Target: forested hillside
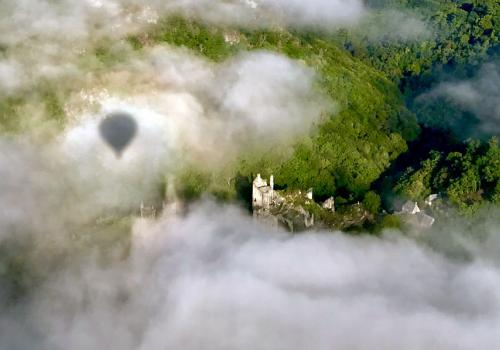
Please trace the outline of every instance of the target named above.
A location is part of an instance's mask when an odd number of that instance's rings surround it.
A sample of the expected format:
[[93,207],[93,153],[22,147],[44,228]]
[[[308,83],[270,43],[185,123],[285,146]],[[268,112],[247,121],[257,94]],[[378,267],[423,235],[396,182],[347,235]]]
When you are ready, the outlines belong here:
[[[441,193],[454,205],[468,213],[486,201],[498,201],[500,197],[500,153],[496,139],[499,129],[483,126],[487,121],[499,121],[494,101],[499,95],[498,82],[482,83],[497,68],[500,36],[500,2],[495,0],[457,1],[366,0],[371,11],[359,26],[327,31],[312,27],[263,29],[211,24],[181,16],[166,16],[145,30],[127,37],[121,44],[129,45],[138,53],[154,45],[171,45],[186,48],[197,55],[219,63],[244,51],[266,50],[284,54],[313,68],[318,77],[317,92],[334,102],[308,135],[298,140],[289,148],[273,148],[244,152],[237,159],[216,170],[201,168],[194,164],[185,164],[177,177],[185,198],[194,199],[206,191],[225,199],[245,198],[250,181],[258,171],[265,176],[274,174],[278,188],[303,189],[312,187],[318,200],[335,196],[339,203],[353,203],[364,200],[366,193],[383,197],[385,209],[392,210],[391,201],[397,196],[421,201],[429,193]],[[6,134],[22,133],[43,117],[60,129],[66,124],[65,99],[81,85],[41,80],[35,89],[3,96],[0,101],[0,128]],[[104,39],[93,43],[93,47],[80,57],[79,66],[95,72],[119,65],[122,60],[121,51]],[[479,97],[486,91],[492,114],[479,113],[469,105],[479,102],[450,95],[450,84],[459,84],[458,80],[464,80],[469,90],[479,87]],[[376,24],[388,22],[388,28],[375,30]]]
[[[499,39],[499,3],[494,1],[475,3],[448,1],[404,2],[374,1],[369,4],[376,9],[365,26],[370,29],[370,22],[386,18],[385,8],[399,8],[427,23],[431,29],[421,38],[390,37],[376,40],[358,28],[327,34],[315,31],[252,31],[230,28],[215,28],[177,18],[166,20],[142,42],[164,42],[186,46],[216,61],[242,50],[266,49],[275,50],[304,61],[320,73],[322,89],[338,103],[337,108],[319,125],[316,133],[298,143],[291,158],[275,156],[276,149],[267,154],[253,155],[236,166],[239,173],[249,177],[257,172],[274,173],[279,185],[284,187],[301,188],[313,187],[320,199],[334,194],[348,201],[360,200],[372,186],[381,195],[390,199],[399,196],[420,201],[430,193],[442,193],[465,212],[486,200],[498,199],[497,141],[493,138],[497,130],[480,131],[477,116],[445,98],[421,99],[424,95],[448,77],[467,79],[473,78],[485,63],[495,62]],[[239,45],[233,46],[224,42],[224,32],[236,30],[239,37]],[[140,46],[140,38],[133,38],[135,43]],[[385,204],[390,208],[390,200]]]

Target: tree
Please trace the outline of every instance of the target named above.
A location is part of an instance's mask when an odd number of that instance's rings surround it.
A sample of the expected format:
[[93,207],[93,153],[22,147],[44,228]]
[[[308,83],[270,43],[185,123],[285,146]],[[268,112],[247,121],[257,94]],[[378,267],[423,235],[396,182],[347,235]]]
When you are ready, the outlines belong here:
[[379,211],[381,206],[381,199],[379,195],[373,191],[370,191],[365,194],[363,202],[364,207],[371,213],[376,215]]

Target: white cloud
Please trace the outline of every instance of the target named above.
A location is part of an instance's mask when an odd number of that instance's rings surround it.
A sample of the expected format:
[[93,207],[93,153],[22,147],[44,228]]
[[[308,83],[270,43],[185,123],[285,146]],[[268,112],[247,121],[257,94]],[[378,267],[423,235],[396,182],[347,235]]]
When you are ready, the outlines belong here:
[[435,101],[438,99],[443,99],[459,109],[474,114],[478,119],[477,131],[479,135],[498,135],[500,131],[499,123],[500,119],[500,65],[497,61],[483,65],[473,77],[469,79],[458,81],[446,81],[441,83],[429,92],[420,97],[421,102]]
[[[127,110],[138,119],[139,127],[152,115],[163,124],[156,138],[149,135],[142,144],[131,145],[130,150],[134,152],[139,149],[147,155],[163,153],[161,157],[179,160],[183,157],[214,167],[230,160],[243,151],[265,150],[273,146],[290,144],[299,136],[307,134],[313,124],[319,120],[321,113],[331,108],[331,103],[314,88],[315,72],[303,64],[278,54],[260,51],[245,53],[217,64],[204,60],[179,49],[155,47],[139,59],[134,58],[100,78],[93,87],[101,89],[105,94],[90,94],[94,103],[102,109],[101,116],[113,110]],[[77,120],[76,125],[93,119],[81,114],[80,109],[75,107],[88,102],[88,93],[84,92],[78,96],[74,96],[68,110]],[[125,92],[121,91],[124,83],[131,87]],[[88,138],[80,135],[82,142],[87,142]]]
[[24,74],[22,66],[16,62],[11,60],[0,60],[0,88],[4,91],[11,91],[17,89],[23,85],[27,77]]
[[433,30],[430,23],[424,21],[415,14],[410,11],[396,10],[387,7],[385,10],[373,11],[363,18],[355,29],[357,31],[374,43],[378,43],[382,41],[399,41],[406,42],[417,41],[427,39],[432,36]]
[[[0,191],[0,223],[6,236],[19,232],[43,234],[44,231],[59,231],[76,223],[86,223],[107,212],[136,210],[141,202],[159,200],[161,185],[167,175],[174,173],[187,163],[192,162],[212,170],[227,164],[242,152],[266,150],[270,147],[292,143],[296,137],[306,134],[329,104],[314,92],[314,72],[302,64],[280,55],[263,52],[246,53],[218,65],[193,56],[183,51],[166,48],[153,48],[144,58],[131,61],[91,82],[92,90],[83,90],[68,99],[66,110],[72,119],[61,133],[49,139],[37,137],[39,127],[35,125],[27,135],[8,141],[0,139],[5,150],[0,158],[0,171],[3,181]],[[137,124],[137,134],[119,159],[100,136],[99,122],[112,112],[125,112],[131,115]],[[131,88],[124,93],[121,87],[125,84]]]
[[[28,306],[23,314],[4,313],[0,318],[3,325],[11,325],[6,344],[45,349],[82,349],[118,346],[122,349],[256,349],[358,349],[464,349],[493,348],[500,339],[497,330],[500,325],[500,270],[495,261],[478,254],[469,262],[451,260],[410,240],[395,236],[383,238],[351,237],[340,234],[309,234],[292,236],[258,226],[236,209],[204,203],[184,218],[161,219],[156,225],[136,225],[131,257],[102,266],[94,263],[92,258],[72,262],[31,293]],[[10,328],[0,327],[4,333]],[[488,241],[489,249],[494,241]]]

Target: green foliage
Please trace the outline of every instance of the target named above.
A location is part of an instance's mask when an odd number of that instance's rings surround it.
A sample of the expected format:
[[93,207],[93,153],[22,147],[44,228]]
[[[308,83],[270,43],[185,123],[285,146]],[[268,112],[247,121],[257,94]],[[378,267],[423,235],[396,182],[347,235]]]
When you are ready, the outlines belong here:
[[60,87],[56,83],[46,80],[42,80],[28,92],[22,91],[10,96],[0,98],[0,132],[13,134],[23,132],[34,126],[38,126],[38,123],[50,125],[60,128],[64,123],[66,115],[63,107],[64,101],[68,94],[66,87]]
[[[410,11],[412,15],[425,21],[432,34],[424,40],[399,40],[386,41],[381,46],[379,42],[374,42],[369,38],[370,33],[365,33],[354,30],[335,37],[346,47],[357,56],[370,61],[380,70],[386,72],[397,81],[403,80],[405,84],[410,83],[416,76],[420,82],[431,75],[433,69],[442,65],[467,64],[471,62],[478,62],[487,58],[489,49],[500,43],[500,5],[497,0],[428,0],[416,1],[408,0],[376,1],[372,0],[368,3],[378,11],[383,11],[389,8],[398,8],[403,11]],[[410,88],[420,90],[418,85]]]
[[427,196],[431,194],[432,188],[431,184],[434,179],[433,176],[435,175],[436,169],[441,159],[441,154],[437,152],[432,152],[429,159],[424,160],[421,164],[421,168],[416,171],[409,167],[398,182],[394,189],[395,193],[396,193],[414,201],[422,200]]
[[[292,155],[277,161],[271,153],[239,164],[234,168],[245,174],[256,173],[264,168],[275,173],[277,185],[300,189],[313,187],[316,195],[321,198],[339,191],[350,194],[351,199],[362,196],[396,157],[407,150],[406,141],[415,140],[419,134],[419,127],[413,114],[406,109],[397,87],[388,80],[387,75],[397,81],[415,76],[421,79],[430,74],[436,65],[452,62],[465,62],[486,55],[486,50],[496,43],[497,24],[493,15],[499,7],[489,2],[484,13],[479,3],[472,15],[453,2],[426,1],[422,2],[394,1],[389,4],[412,9],[434,25],[434,35],[418,42],[392,41],[382,45],[351,31],[341,31],[330,39],[314,33],[287,31],[237,30],[233,28],[209,27],[177,17],[166,19],[145,38],[135,39],[134,44],[163,42],[186,47],[214,60],[222,60],[241,50],[265,49],[282,53],[305,62],[316,70],[320,79],[319,87],[338,103],[338,114],[326,116],[316,133],[297,142]],[[489,188],[488,196],[492,199],[495,195],[497,167],[485,160],[496,158],[492,147],[482,160],[485,165],[479,169],[479,160],[467,161],[472,155],[442,154],[436,151],[420,164],[416,164],[416,170],[410,169],[400,178],[395,188],[396,193],[420,201],[432,192],[444,192],[453,203],[464,209],[475,205],[481,201],[483,188]],[[226,32],[236,33],[240,39],[238,45],[230,45],[223,40]],[[470,40],[471,35],[487,36],[492,40]],[[350,45],[352,56],[338,46],[339,41],[345,47]],[[388,1],[382,1],[376,6],[383,7],[388,5]],[[432,111],[430,118],[439,115],[439,111]]]
[[385,215],[380,221],[378,225],[379,230],[380,229],[401,229],[402,225],[401,219],[399,215]]
[[477,169],[471,168],[463,172],[459,177],[452,179],[446,193],[451,202],[458,205],[460,209],[464,210],[473,209],[483,200],[479,191],[481,184],[480,178]]
[[[303,61],[318,72],[319,88],[337,103],[338,114],[329,113],[318,127],[317,133],[298,142],[292,155],[273,164],[273,170],[278,185],[302,189],[312,187],[319,197],[331,196],[339,187],[360,197],[399,154],[407,150],[406,141],[416,138],[419,129],[414,115],[407,110],[397,86],[384,75],[367,64],[353,57],[334,43],[312,33],[286,31],[238,30],[227,28],[208,27],[200,23],[175,17],[166,19],[145,36],[130,39],[135,46],[164,42],[174,45],[186,47],[210,59],[219,60],[226,58],[240,50],[257,50],[264,49],[278,52]],[[261,172],[258,166],[262,163],[261,159],[236,167],[235,171],[247,174]],[[239,36],[239,45],[230,45],[224,41],[225,32]],[[280,152],[271,149],[270,153]]]
[[500,149],[498,146],[498,142],[496,138],[492,138],[488,144],[488,148],[484,156],[479,161],[482,168],[482,173],[486,181],[490,183],[494,183],[500,181]]
[[208,26],[202,25],[196,22],[189,21],[181,17],[169,17],[161,20],[153,29],[151,33],[147,33],[145,38],[131,37],[129,40],[135,48],[141,46],[141,41],[147,43],[150,41],[155,43],[164,42],[177,46],[185,47],[197,52],[206,57],[216,61],[224,59],[237,52],[237,47],[230,45],[225,42],[223,29],[213,26]]
[[478,206],[482,200],[481,182],[479,165],[481,158],[477,143],[473,142],[468,145],[467,149],[463,152],[453,152],[448,155],[439,172],[436,184],[436,187],[441,188],[447,195],[451,202],[459,206],[462,211],[472,210]]
[[15,132],[19,130],[19,114],[23,100],[20,96],[12,97],[12,96],[0,99],[0,130],[3,133],[11,132]]
[[412,200],[421,200],[431,193],[444,193],[449,201],[457,206],[464,213],[475,211],[486,199],[496,202],[499,198],[500,168],[500,151],[496,139],[492,139],[488,144],[482,145],[476,141],[470,141],[462,151],[455,151],[444,155],[437,152],[431,152],[430,157],[422,162],[417,170],[410,168],[400,177],[394,189],[395,192]]
[[369,212],[373,214],[377,214],[380,210],[381,204],[381,199],[379,195],[373,191],[370,191],[366,193],[363,201],[363,205]]
[[486,197],[496,204],[500,204],[500,148],[498,144],[497,138],[492,138],[488,144],[487,148],[482,157],[477,161],[480,174],[482,181],[482,186],[484,189]]
[[500,203],[500,181],[498,181],[495,186],[491,194],[491,201],[495,204],[499,205]]
[[44,105],[46,113],[47,118],[54,121],[60,125],[62,125],[65,119],[64,102],[63,102],[66,97],[64,91],[58,90],[54,83],[46,82],[42,82],[42,86],[39,88],[40,92],[40,98]]
[[[316,198],[325,198],[335,194],[351,201],[363,199],[364,207],[373,214],[379,212],[380,198],[375,192],[368,192],[372,186],[408,148],[407,142],[419,139],[420,129],[415,113],[407,108],[406,102],[418,113],[420,120],[436,121],[442,116],[459,115],[444,105],[436,105],[424,110],[416,109],[413,97],[429,86],[446,69],[462,67],[464,71],[488,58],[489,52],[500,44],[500,4],[495,0],[367,0],[368,5],[374,8],[372,20],[378,20],[388,6],[396,6],[428,22],[431,35],[421,40],[374,40],[368,33],[353,29],[343,29],[332,35],[314,32],[279,29],[269,30],[251,30],[221,26],[210,26],[176,16],[162,19],[147,32],[127,38],[129,46],[102,39],[80,61],[81,68],[96,71],[105,70],[123,61],[130,52],[130,46],[138,51],[149,45],[166,44],[185,48],[208,59],[220,62],[242,51],[269,50],[286,55],[311,67],[317,72],[319,93],[329,96],[336,104],[336,111],[325,111],[323,118],[312,133],[295,142],[292,150],[272,149],[260,154],[244,154],[228,169],[218,169],[215,175],[191,168],[178,175],[179,190],[184,198],[191,200],[208,191],[221,198],[238,198],[248,193],[248,179],[258,172],[274,174],[278,187],[303,190],[313,186]],[[440,192],[464,211],[475,208],[485,199],[500,202],[500,152],[495,139],[488,144],[471,144],[466,148],[451,152],[436,150],[421,162],[417,160],[399,177],[393,189],[397,194],[419,201],[431,193]],[[5,132],[19,132],[30,126],[34,117],[43,110],[43,117],[58,125],[64,125],[64,102],[70,88],[41,81],[31,92],[21,92],[16,96],[0,97],[0,131]],[[388,216],[383,225],[399,227],[396,218]],[[224,37],[229,34],[238,38],[237,43],[227,43]],[[237,184],[226,179],[239,179]],[[460,124],[463,119],[456,117],[455,121]]]
[[103,39],[97,43],[93,49],[93,53],[99,64],[101,64],[104,68],[108,68],[113,66],[119,63],[124,61],[128,57],[127,46],[121,44],[120,42],[116,43],[113,42],[109,39]]
[[204,192],[208,189],[210,182],[210,175],[193,168],[191,168],[182,170],[176,177],[175,186],[176,190],[181,197],[185,200],[190,201],[194,200],[199,199]]

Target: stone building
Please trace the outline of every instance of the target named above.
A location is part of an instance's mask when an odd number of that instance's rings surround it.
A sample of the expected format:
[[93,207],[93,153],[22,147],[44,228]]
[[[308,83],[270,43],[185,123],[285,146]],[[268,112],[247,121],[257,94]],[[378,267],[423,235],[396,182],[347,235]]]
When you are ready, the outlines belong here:
[[329,197],[327,200],[322,203],[322,208],[328,210],[332,212],[335,212],[335,202],[333,197]]
[[403,216],[405,222],[417,228],[423,229],[427,229],[433,226],[435,219],[431,216],[423,212],[418,206],[417,202],[408,201],[403,204],[400,212],[396,214]]
[[408,201],[403,204],[401,211],[402,214],[407,214],[414,215],[420,212],[420,209],[417,203],[417,202]]
[[274,190],[274,178],[271,174],[268,185],[267,180],[263,179],[259,173],[253,182],[252,195],[252,206],[254,219],[270,227],[278,228],[283,227],[292,232],[303,230],[314,226],[314,215],[306,210],[302,205],[313,204],[313,192],[311,188],[305,193],[298,191],[294,191],[287,193],[278,192]]
[[254,219],[269,227],[276,228],[280,225],[277,217],[271,213],[271,210],[275,204],[276,195],[274,191],[274,179],[271,174],[269,186],[266,180],[262,179],[261,175],[257,173],[257,177],[253,180],[252,197],[252,210]]
[[253,182],[252,197],[252,207],[254,210],[259,209],[269,210],[273,202],[275,197],[274,188],[274,179],[272,174],[270,177],[270,182],[268,186],[267,181],[262,179],[260,174],[257,175]]
[[156,216],[156,208],[153,206],[145,206],[143,201],[141,201],[140,210],[140,217],[143,218],[149,218],[154,219]]

